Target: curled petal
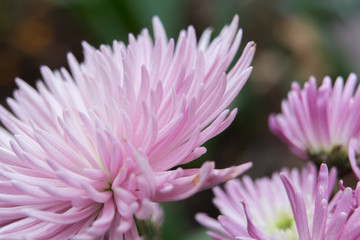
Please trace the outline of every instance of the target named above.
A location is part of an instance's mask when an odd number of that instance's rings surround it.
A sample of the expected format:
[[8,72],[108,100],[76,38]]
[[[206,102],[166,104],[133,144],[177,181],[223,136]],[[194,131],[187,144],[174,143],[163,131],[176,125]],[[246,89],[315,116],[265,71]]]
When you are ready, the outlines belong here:
[[216,185],[220,183],[231,179],[239,175],[250,168],[253,165],[250,163],[246,163],[242,165],[219,170],[214,168],[214,162],[205,162],[200,169],[189,169],[183,170],[183,174],[174,179],[173,179],[167,183],[173,185],[173,189],[165,193],[159,192],[155,195],[155,201],[163,202],[180,200],[192,195],[197,192],[211,187]]

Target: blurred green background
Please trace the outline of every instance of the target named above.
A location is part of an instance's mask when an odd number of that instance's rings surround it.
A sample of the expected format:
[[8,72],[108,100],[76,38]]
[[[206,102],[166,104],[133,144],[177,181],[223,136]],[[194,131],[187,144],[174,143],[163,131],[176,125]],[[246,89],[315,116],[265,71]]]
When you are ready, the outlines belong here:
[[[177,38],[179,31],[191,24],[196,28],[198,36],[208,26],[213,27],[215,36],[225,24],[229,23],[235,14],[240,15],[240,25],[244,30],[242,49],[248,40],[254,40],[257,45],[257,51],[253,62],[254,70],[247,84],[231,107],[239,108],[238,116],[230,128],[220,135],[206,143],[208,150],[204,157],[194,162],[191,166],[199,166],[204,160],[214,160],[219,168],[250,161],[255,164],[248,174],[255,178],[267,175],[285,166],[290,167],[299,166],[303,163],[295,159],[285,146],[268,132],[267,121],[268,115],[272,112],[279,112],[281,99],[285,97],[292,81],[305,82],[311,74],[320,81],[325,75],[346,77],[350,72],[359,73],[360,67],[360,14],[359,1],[353,0],[188,0],[157,0],[151,1],[129,0],[29,0],[1,0],[0,5],[0,84],[1,104],[15,90],[14,77],[19,77],[33,84],[40,78],[39,65],[48,65],[52,70],[66,65],[66,52],[72,51],[78,59],[82,59],[81,41],[85,40],[96,47],[103,43],[110,44],[114,38],[126,42],[129,31],[136,35],[144,27],[151,28],[151,17],[157,15],[161,18],[169,37]],[[217,216],[217,212],[213,207],[211,202],[212,196],[211,189],[183,201],[164,204],[166,215],[163,231],[163,239],[181,240],[188,239],[209,239],[194,219],[195,212],[206,212],[213,216]]]

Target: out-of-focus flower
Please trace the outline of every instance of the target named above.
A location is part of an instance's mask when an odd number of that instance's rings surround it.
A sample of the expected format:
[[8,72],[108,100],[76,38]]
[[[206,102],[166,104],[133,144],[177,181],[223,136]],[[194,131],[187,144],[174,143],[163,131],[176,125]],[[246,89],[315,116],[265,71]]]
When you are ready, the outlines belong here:
[[14,115],[1,106],[0,111],[1,120],[8,130],[0,130],[0,239],[139,239],[134,220],[152,220],[155,225],[161,221],[161,212],[157,203],[184,199],[201,190],[237,176],[251,165],[247,164],[216,171],[212,162],[205,162],[200,169],[183,169],[174,167],[190,162],[205,153],[204,142],[223,131],[235,117],[236,109],[230,112],[226,109],[239,92],[247,80],[252,70],[250,66],[255,49],[254,43],[248,43],[242,55],[232,69],[228,69],[240,45],[242,33],[238,28],[238,17],[234,18],[231,25],[224,27],[220,35],[210,42],[211,31],[206,29],[198,42],[193,27],[181,32],[176,45],[173,39],[168,40],[161,22],[155,17],[153,21],[155,39],[154,43],[146,29],[136,38],[130,34],[128,47],[121,42],[114,42],[112,47],[102,45],[98,51],[86,43],[83,44],[85,59],[80,65],[72,54],[67,55],[71,74],[64,68],[53,72],[46,67],[40,68],[45,82],[38,82],[37,91],[21,80],[16,80],[19,88],[14,94],[14,99],[8,99],[8,103]]
[[271,131],[286,143],[287,143],[294,153],[303,158],[312,160],[318,164],[325,162],[330,165],[341,166],[348,165],[347,149],[351,138],[360,136],[360,121],[358,121],[360,114],[360,92],[359,87],[354,94],[356,83],[356,75],[350,74],[345,85],[343,79],[338,77],[333,87],[329,77],[325,77],[320,87],[317,88],[316,80],[312,77],[305,84],[302,91],[298,83],[293,83],[291,91],[289,92],[287,100],[283,100],[282,105],[282,113],[276,115],[272,114],[269,118],[269,124]]
[[242,181],[232,180],[226,183],[224,192],[218,187],[214,188],[215,198],[214,203],[222,214],[215,220],[202,213],[198,214],[196,218],[201,224],[210,229],[208,234],[215,239],[239,239],[248,240],[252,239],[263,240],[271,239],[276,240],[289,240],[298,239],[305,240],[332,239],[359,239],[360,235],[359,222],[359,185],[355,191],[350,188],[342,188],[329,203],[329,198],[333,189],[336,177],[335,169],[329,173],[326,165],[322,163],[318,177],[315,166],[311,165],[301,171],[295,170],[290,171],[286,170],[280,174],[274,173],[271,179],[265,178],[253,181],[248,177],[244,177]]

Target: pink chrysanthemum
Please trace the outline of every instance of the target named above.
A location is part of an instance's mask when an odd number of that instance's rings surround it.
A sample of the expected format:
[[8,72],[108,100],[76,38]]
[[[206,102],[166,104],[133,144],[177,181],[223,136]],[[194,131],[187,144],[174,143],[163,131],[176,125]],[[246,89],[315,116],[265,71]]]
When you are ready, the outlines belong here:
[[294,153],[303,158],[312,160],[318,163],[325,162],[331,165],[342,166],[347,163],[347,148],[351,138],[360,136],[360,121],[358,121],[360,114],[360,89],[359,87],[354,95],[356,84],[356,75],[350,74],[345,85],[343,79],[339,77],[336,81],[333,88],[329,77],[324,78],[322,84],[318,89],[315,78],[311,77],[309,81],[305,83],[304,88],[302,91],[298,83],[293,83],[292,88],[288,95],[288,98],[282,102],[282,114],[272,114],[269,119],[269,125],[272,132],[290,146]]
[[15,116],[1,106],[0,117],[9,132],[3,129],[0,132],[0,239],[139,239],[134,219],[157,219],[157,202],[173,201],[186,198],[201,190],[237,176],[248,168],[249,164],[216,171],[213,163],[207,162],[199,169],[172,168],[191,161],[205,153],[204,142],[223,131],[235,117],[236,109],[230,112],[226,109],[239,92],[247,80],[252,70],[250,66],[255,49],[254,43],[248,43],[242,55],[232,69],[227,70],[239,48],[242,32],[238,28],[238,16],[230,25],[225,27],[217,38],[210,42],[211,31],[206,29],[198,43],[193,27],[181,32],[176,45],[173,39],[168,40],[162,25],[158,18],[153,19],[155,42],[145,28],[137,38],[129,34],[129,45],[125,46],[122,42],[114,42],[112,48],[102,45],[98,51],[86,43],[83,44],[85,59],[80,65],[72,54],[67,55],[71,73],[64,69],[53,72],[46,67],[40,68],[45,82],[39,82],[36,90],[17,78],[19,89],[14,94],[14,99],[8,99],[8,103]]
[[275,173],[271,179],[267,178],[259,179],[254,182],[248,177],[244,177],[242,181],[232,180],[225,184],[225,192],[218,187],[214,188],[215,199],[214,203],[222,214],[215,220],[201,213],[196,216],[200,223],[211,230],[207,233],[214,239],[271,240],[354,240],[360,238],[360,213],[359,204],[360,184],[354,192],[351,188],[342,188],[329,203],[329,199],[336,179],[335,169],[328,174],[327,166],[323,163],[317,177],[315,166],[311,165],[301,171],[294,170],[290,171],[285,170],[282,174]]

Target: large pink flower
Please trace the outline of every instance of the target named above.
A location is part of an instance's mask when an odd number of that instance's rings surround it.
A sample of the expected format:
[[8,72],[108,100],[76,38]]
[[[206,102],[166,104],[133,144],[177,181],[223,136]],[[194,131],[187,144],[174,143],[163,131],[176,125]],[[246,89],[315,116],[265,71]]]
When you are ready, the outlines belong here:
[[306,82],[302,90],[298,83],[293,83],[292,88],[288,95],[288,98],[282,102],[282,113],[276,115],[272,114],[269,119],[269,124],[271,131],[289,145],[292,150],[300,157],[313,160],[318,163],[325,162],[331,165],[341,166],[348,165],[347,154],[347,149],[351,138],[360,136],[360,87],[354,93],[356,86],[356,76],[352,73],[348,78],[344,87],[344,80],[339,76],[333,86],[329,77],[325,77],[319,89],[316,83],[316,79],[312,77],[308,82]]
[[271,179],[265,178],[253,181],[246,176],[242,181],[232,180],[225,184],[225,192],[218,187],[214,188],[215,197],[214,202],[222,214],[215,220],[202,213],[197,215],[197,220],[211,230],[207,233],[215,239],[269,240],[356,240],[360,239],[360,184],[354,191],[350,188],[341,187],[338,193],[329,201],[334,185],[336,177],[336,171],[329,172],[326,165],[322,164],[318,176],[314,166],[310,165],[300,172],[296,170],[291,171],[285,170],[282,174],[275,173]]
[[204,142],[223,131],[235,117],[236,110],[230,111],[226,109],[239,92],[247,80],[252,70],[250,66],[255,49],[254,43],[248,43],[242,55],[232,69],[228,70],[240,45],[242,33],[238,28],[238,16],[223,31],[210,43],[211,30],[205,30],[198,42],[193,27],[181,32],[176,45],[173,39],[168,40],[162,25],[158,18],[153,19],[155,42],[145,28],[137,38],[130,34],[128,47],[121,42],[114,42],[112,47],[102,45],[98,51],[87,43],[83,43],[85,60],[79,64],[72,54],[67,55],[71,73],[64,68],[53,72],[48,67],[42,67],[41,71],[45,82],[38,82],[36,91],[22,80],[16,79],[19,89],[14,94],[14,99],[8,99],[8,103],[14,115],[1,106],[0,111],[1,120],[8,130],[0,129],[0,239],[135,239],[139,237],[134,221],[134,216],[138,219],[160,220],[157,202],[173,201],[186,198],[201,190],[237,176],[248,168],[249,164],[216,171],[212,162],[207,162],[199,169],[185,169],[173,167],[190,162],[205,153]]

